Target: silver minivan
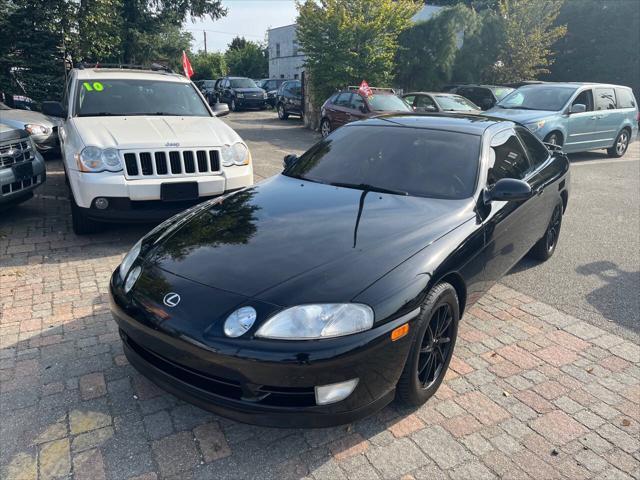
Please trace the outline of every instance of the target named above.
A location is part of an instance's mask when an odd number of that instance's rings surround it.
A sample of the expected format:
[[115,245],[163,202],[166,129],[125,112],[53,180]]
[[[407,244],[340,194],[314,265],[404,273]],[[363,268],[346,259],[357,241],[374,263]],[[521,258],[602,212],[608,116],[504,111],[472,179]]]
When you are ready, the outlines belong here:
[[607,149],[609,156],[620,157],[624,155],[630,143],[637,138],[640,119],[637,102],[630,87],[616,85],[589,83],[542,83],[522,86],[505,97],[486,113],[492,116],[516,121],[527,126],[532,132],[545,142],[562,146],[563,151],[570,153],[599,149]]

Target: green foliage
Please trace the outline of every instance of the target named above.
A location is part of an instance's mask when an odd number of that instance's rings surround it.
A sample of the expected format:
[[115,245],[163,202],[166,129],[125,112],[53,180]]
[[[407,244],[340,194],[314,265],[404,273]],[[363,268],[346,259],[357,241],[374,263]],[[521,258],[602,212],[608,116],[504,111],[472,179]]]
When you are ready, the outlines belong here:
[[398,37],[402,31],[410,26],[410,19],[419,9],[421,5],[412,0],[377,0],[373,2],[369,0],[306,0],[298,3],[297,36],[302,49],[307,56],[305,67],[311,78],[310,92],[313,105],[319,105],[337,88],[360,83],[364,78],[371,86],[387,86],[391,83],[394,67],[394,60],[398,47]]
[[245,40],[244,47],[235,48],[233,49],[229,48],[225,54],[226,61],[230,75],[239,76],[243,76],[251,78],[260,78],[268,76],[268,57],[267,52],[263,46],[255,42]]
[[192,80],[213,79],[226,75],[227,71],[225,56],[220,53],[205,53],[201,51],[190,57],[190,59],[194,73]]
[[395,65],[396,69],[396,84],[408,91],[438,89],[444,84],[450,82],[452,73],[458,52],[461,32],[474,28],[477,23],[478,13],[460,4],[452,8],[448,8],[427,21],[421,22],[402,32],[399,38],[399,47],[396,57]]
[[503,24],[504,40],[499,47],[499,54],[494,69],[495,81],[505,83],[534,79],[541,75],[549,72],[548,68],[553,63],[551,46],[566,34],[566,26],[554,24],[564,0],[500,0],[499,7],[499,16]]
[[240,50],[246,47],[247,43],[248,43],[246,39],[243,37],[237,36],[236,35],[228,46],[228,50]]
[[557,23],[567,25],[568,33],[553,46],[557,51],[557,59],[551,73],[545,79],[556,81],[587,81],[613,83],[631,86],[635,91],[636,97],[640,99],[640,56],[637,51],[640,40],[640,9],[637,2],[626,0],[567,0],[560,12]]

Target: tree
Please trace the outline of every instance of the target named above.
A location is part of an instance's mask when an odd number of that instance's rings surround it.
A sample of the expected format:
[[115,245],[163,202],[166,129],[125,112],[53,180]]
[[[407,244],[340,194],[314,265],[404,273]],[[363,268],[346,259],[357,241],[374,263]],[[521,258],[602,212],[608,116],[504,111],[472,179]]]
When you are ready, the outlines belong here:
[[268,76],[268,56],[264,47],[258,43],[251,41],[245,41],[245,46],[240,48],[228,49],[225,54],[225,58],[228,68],[229,74],[237,76],[243,76],[253,78],[259,78]]
[[445,9],[427,21],[418,23],[402,32],[399,37],[399,47],[396,57],[395,65],[396,71],[396,84],[407,90],[423,90],[440,89],[443,84],[450,82],[460,43],[462,39],[462,33],[475,26],[478,15],[471,9],[459,3],[454,7]]
[[494,77],[497,82],[506,83],[534,79],[540,75],[549,73],[549,68],[553,62],[551,46],[566,34],[566,26],[554,24],[564,0],[500,0],[498,12],[502,25],[504,37],[503,41],[499,46],[499,52],[494,68]]
[[240,50],[246,47],[248,42],[247,41],[244,37],[237,36],[236,35],[228,46],[228,50]]
[[214,79],[226,75],[227,71],[227,67],[225,57],[222,53],[209,53],[199,52],[189,57],[194,71],[194,74],[191,80]]
[[558,51],[553,70],[545,79],[556,81],[589,81],[621,84],[631,86],[635,91],[636,98],[640,98],[640,56],[637,49],[640,42],[640,10],[637,3],[625,0],[567,0],[560,12],[557,24],[567,24],[568,33],[553,46]]
[[420,9],[420,4],[412,0],[377,0],[373,3],[369,0],[306,0],[298,4],[297,37],[306,57],[305,68],[312,80],[307,89],[313,104],[318,106],[337,88],[360,83],[365,78],[371,86],[388,86],[393,78],[394,60],[398,47],[398,37],[402,31],[410,26],[410,18]]

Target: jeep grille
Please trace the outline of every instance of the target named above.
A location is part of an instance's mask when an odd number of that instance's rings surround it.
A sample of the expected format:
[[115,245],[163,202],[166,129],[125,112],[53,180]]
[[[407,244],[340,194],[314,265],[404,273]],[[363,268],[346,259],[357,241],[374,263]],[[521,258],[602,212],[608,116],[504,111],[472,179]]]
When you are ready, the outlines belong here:
[[167,151],[147,151],[125,152],[124,157],[125,169],[127,178],[146,178],[161,177],[194,176],[206,174],[220,174],[219,150],[169,150]]

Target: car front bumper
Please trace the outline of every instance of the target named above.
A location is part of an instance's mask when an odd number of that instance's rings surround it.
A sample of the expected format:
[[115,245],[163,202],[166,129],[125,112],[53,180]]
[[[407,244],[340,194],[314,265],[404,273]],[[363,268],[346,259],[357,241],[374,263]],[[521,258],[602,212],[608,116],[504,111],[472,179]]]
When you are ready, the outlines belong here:
[[[414,320],[410,320],[410,334],[394,342],[390,339],[390,331],[408,321],[404,319],[393,320],[369,331],[343,337],[318,341],[281,341],[254,339],[211,338],[205,342],[194,339],[191,334],[164,323],[155,324],[149,320],[157,312],[157,308],[145,310],[134,302],[129,303],[119,284],[117,269],[112,278],[110,289],[111,311],[118,325],[125,353],[131,364],[144,375],[171,393],[202,408],[241,422],[278,427],[326,427],[348,423],[376,412],[393,400],[397,383],[411,346]],[[315,387],[347,381],[358,377],[358,384],[352,393],[340,402],[324,405],[316,405]],[[206,287],[193,285],[217,303],[225,293]]]
[[15,176],[13,169],[10,167],[0,168],[0,205],[23,201],[31,197],[33,190],[44,183],[46,179],[46,172],[45,163],[42,157],[39,153],[34,152],[34,158],[30,160],[33,170],[33,176],[19,180]]
[[248,98],[236,98],[236,103],[238,107],[245,108],[260,108],[265,106],[267,99],[261,98]]

